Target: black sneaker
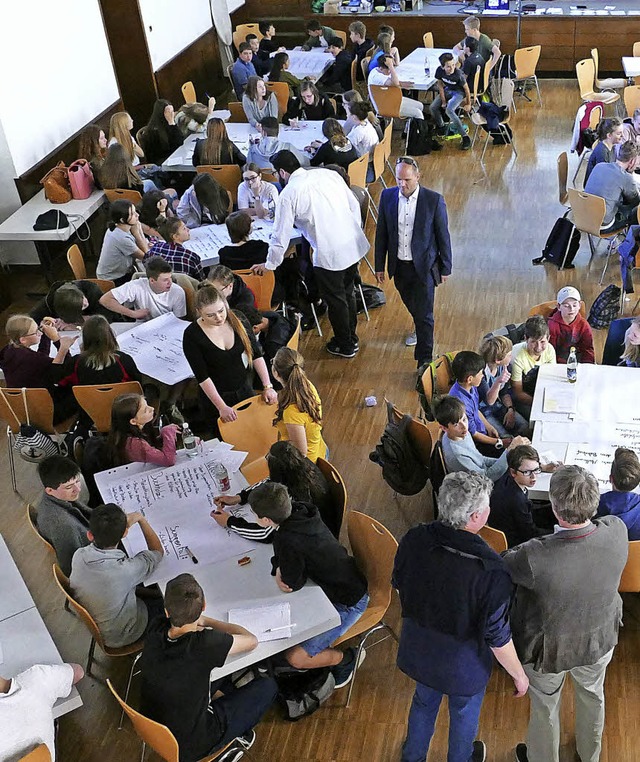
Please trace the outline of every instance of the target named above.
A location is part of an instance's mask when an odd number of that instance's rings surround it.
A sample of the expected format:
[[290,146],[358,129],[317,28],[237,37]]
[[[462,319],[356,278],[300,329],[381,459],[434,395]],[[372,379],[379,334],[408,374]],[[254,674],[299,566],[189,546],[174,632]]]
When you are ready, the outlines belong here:
[[515,756],[516,762],[528,762],[528,758],[527,747],[525,743],[518,743],[515,749]]
[[220,757],[216,758],[216,762],[238,762],[244,755],[245,750],[235,745],[229,748],[225,753],[223,753]]
[[363,647],[360,654],[360,658],[357,665],[355,660],[357,651],[355,647],[350,647],[345,652],[345,657],[341,663],[335,666],[331,670],[335,680],[335,688],[337,689],[345,686],[350,683],[357,666],[361,665],[366,657],[366,651]]
[[349,359],[355,357],[356,351],[358,351],[354,348],[343,348],[338,345],[334,337],[326,344],[326,348],[329,353],[333,355],[338,356]]
[[484,742],[480,741],[473,741],[473,750],[470,762],[485,762],[486,758],[486,746]]
[[545,260],[544,256],[539,256],[541,257],[534,258],[532,259],[532,263],[534,266],[541,265],[545,262]]
[[244,734],[236,738],[235,741],[242,749],[246,750],[250,749],[255,742],[256,738],[256,734],[254,730],[249,730]]
[[464,135],[462,138],[461,142],[460,149],[465,151],[470,149],[472,144],[471,139],[468,135]]
[[435,133],[438,136],[444,136],[446,135],[448,131],[448,127],[444,125],[436,128]]

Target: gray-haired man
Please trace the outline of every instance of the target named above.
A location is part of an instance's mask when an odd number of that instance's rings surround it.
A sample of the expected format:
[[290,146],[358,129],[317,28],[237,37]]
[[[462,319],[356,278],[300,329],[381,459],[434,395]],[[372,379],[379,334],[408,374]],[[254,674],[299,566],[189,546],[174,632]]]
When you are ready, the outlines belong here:
[[516,647],[530,681],[530,720],[526,744],[517,744],[516,755],[517,762],[558,762],[560,730],[559,715],[562,686],[568,672],[574,684],[576,720],[576,745],[581,762],[599,762],[604,721],[604,677],[616,643],[622,615],[622,602],[617,589],[628,554],[627,530],[623,522],[614,516],[593,519],[599,503],[599,487],[594,476],[578,465],[560,467],[551,477],[549,494],[552,508],[558,522],[554,534],[532,539],[508,551],[504,559],[517,588],[515,605],[511,616]]

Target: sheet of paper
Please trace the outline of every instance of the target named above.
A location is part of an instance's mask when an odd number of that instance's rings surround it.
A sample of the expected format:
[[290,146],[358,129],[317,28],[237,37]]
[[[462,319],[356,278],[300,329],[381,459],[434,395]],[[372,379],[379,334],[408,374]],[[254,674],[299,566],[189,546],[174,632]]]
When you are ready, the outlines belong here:
[[543,408],[543,413],[554,412],[571,413],[576,411],[576,390],[575,385],[563,384],[550,384],[545,389]]
[[132,356],[141,372],[168,385],[172,385],[191,377],[193,374],[184,354],[182,346],[183,334],[190,323],[178,319],[172,312],[138,325],[118,339],[119,348]]
[[233,609],[229,610],[229,622],[243,626],[257,637],[259,642],[264,642],[291,637],[292,631],[290,604],[286,602],[267,606]]
[[[598,445],[584,443],[582,444],[570,444],[567,449],[565,464],[580,465],[592,473],[597,479],[601,492],[607,491],[611,489],[609,478],[614,455],[619,443],[602,444]],[[640,448],[635,448],[636,453],[640,456]]]
[[545,420],[541,423],[542,429],[542,434],[541,438],[542,442],[549,443],[583,442],[589,439],[590,431],[593,429],[587,423],[571,422],[549,422]]

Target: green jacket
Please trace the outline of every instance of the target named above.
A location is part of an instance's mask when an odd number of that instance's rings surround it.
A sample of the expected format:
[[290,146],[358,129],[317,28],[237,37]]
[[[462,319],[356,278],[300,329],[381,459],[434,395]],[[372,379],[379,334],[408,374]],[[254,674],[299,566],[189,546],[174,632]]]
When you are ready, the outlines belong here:
[[[314,36],[310,36],[303,45],[301,50],[309,50],[320,46],[320,37]],[[322,26],[322,37],[329,43],[332,38],[336,36],[334,30],[326,26]]]

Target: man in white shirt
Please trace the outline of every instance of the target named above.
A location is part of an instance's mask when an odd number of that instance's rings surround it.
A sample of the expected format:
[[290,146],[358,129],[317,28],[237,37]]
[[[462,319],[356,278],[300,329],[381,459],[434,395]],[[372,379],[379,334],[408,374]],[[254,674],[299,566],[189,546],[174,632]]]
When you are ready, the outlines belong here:
[[159,255],[148,259],[145,263],[147,278],[141,278],[130,281],[107,292],[100,298],[100,304],[113,312],[141,321],[152,319],[171,312],[178,318],[186,317],[186,298],[183,288],[172,282],[172,266]]
[[278,199],[273,230],[266,263],[252,266],[255,273],[263,274],[266,269],[275,270],[282,262],[295,225],[302,233],[313,249],[312,260],[314,274],[320,295],[327,302],[329,319],[334,331],[334,336],[325,347],[331,354],[347,358],[353,358],[360,347],[356,333],[356,310],[354,286],[358,263],[369,249],[369,243],[361,228],[361,212],[357,201],[341,177],[333,171],[321,168],[310,170],[302,169],[296,157],[289,151],[279,151],[271,160],[284,188]]
[[[370,89],[372,85],[401,87],[405,88],[409,88],[413,86],[413,82],[405,81],[400,80],[395,69],[393,57],[387,54],[380,57],[379,62],[377,67],[371,70],[368,77],[369,97],[375,105],[375,101]],[[403,96],[399,112],[401,117],[408,117],[420,119],[424,119],[422,102]]]
[[17,762],[26,754],[44,743],[48,748],[53,762],[55,762],[55,736],[52,709],[57,699],[68,696],[72,688],[85,674],[80,664],[68,664],[54,665],[36,665],[22,672],[11,679],[0,678],[0,759],[4,762]]

